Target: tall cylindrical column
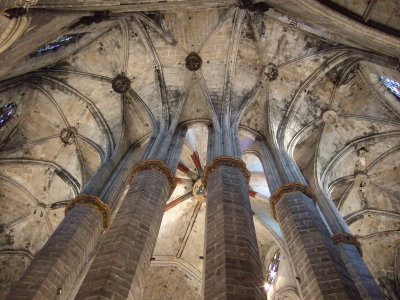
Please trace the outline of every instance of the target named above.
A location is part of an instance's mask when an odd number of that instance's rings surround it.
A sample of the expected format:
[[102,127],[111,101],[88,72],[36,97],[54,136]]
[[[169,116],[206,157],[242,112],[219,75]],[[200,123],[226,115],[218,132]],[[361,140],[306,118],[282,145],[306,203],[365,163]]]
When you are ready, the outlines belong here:
[[262,270],[253,220],[248,194],[248,185],[249,175],[244,162],[236,158],[223,156],[215,158],[205,169],[205,175],[203,182],[207,187],[206,237],[205,244],[205,266],[204,299],[265,299],[265,295],[262,289]]
[[171,192],[175,187],[176,183],[172,171],[160,160],[147,160],[136,165],[132,171],[131,185],[110,229],[107,234],[77,294],[77,299],[93,299],[97,297],[104,299],[140,299],[144,288],[146,276],[162,219],[165,206]]

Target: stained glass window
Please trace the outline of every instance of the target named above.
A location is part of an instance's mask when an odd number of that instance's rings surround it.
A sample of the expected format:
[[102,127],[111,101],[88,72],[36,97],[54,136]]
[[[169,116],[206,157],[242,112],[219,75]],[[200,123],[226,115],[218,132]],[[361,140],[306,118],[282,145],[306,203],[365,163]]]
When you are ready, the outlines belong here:
[[0,128],[1,128],[12,118],[16,111],[17,106],[16,103],[13,102],[0,107]]
[[396,97],[400,99],[400,83],[396,81],[390,79],[383,76],[380,76],[380,81],[386,86],[389,91],[393,93]]
[[34,56],[45,53],[51,51],[55,51],[60,48],[70,44],[76,41],[81,38],[84,34],[85,33],[78,33],[80,34],[76,34],[64,35],[55,40],[48,44],[43,46],[35,51],[32,55],[33,56]]
[[279,262],[281,258],[280,255],[280,250],[277,250],[274,254],[274,255],[267,269],[267,277],[266,281],[264,285],[264,289],[267,291],[269,290],[273,283],[275,283],[278,272],[279,266]]

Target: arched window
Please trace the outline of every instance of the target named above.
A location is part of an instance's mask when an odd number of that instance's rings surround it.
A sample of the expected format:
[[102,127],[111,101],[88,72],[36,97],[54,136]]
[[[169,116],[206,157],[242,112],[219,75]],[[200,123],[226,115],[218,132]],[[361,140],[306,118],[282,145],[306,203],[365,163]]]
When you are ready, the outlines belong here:
[[272,259],[269,265],[268,266],[267,273],[267,277],[266,281],[264,285],[264,289],[267,291],[269,290],[273,283],[275,283],[277,277],[279,266],[280,258],[280,250],[278,249],[274,254]]
[[63,47],[77,41],[79,39],[85,34],[83,33],[78,33],[80,34],[76,34],[64,35],[55,40],[48,44],[43,46],[35,51],[32,55],[33,56],[34,56],[45,53],[51,51],[55,51],[62,47]]
[[17,108],[17,104],[13,102],[0,107],[0,128],[1,128],[12,118],[15,113]]
[[394,94],[399,100],[400,98],[400,83],[396,81],[390,79],[383,76],[380,76],[380,81],[386,86],[388,90]]

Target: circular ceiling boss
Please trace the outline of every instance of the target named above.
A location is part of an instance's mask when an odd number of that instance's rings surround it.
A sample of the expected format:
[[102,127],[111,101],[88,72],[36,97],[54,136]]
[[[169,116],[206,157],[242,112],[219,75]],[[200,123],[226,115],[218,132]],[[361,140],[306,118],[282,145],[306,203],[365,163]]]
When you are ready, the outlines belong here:
[[120,94],[124,94],[125,93],[129,90],[131,82],[130,79],[123,75],[119,74],[113,79],[112,83],[112,87],[114,91]]
[[200,69],[202,65],[202,60],[200,56],[197,53],[193,52],[187,56],[187,57],[185,61],[186,68],[191,71],[196,71]]

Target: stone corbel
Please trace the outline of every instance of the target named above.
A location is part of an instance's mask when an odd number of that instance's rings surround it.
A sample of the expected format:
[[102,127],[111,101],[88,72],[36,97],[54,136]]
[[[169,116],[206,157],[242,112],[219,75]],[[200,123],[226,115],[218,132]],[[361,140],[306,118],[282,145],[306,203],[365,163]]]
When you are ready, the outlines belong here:
[[65,209],[65,215],[67,215],[69,211],[73,208],[78,205],[88,205],[95,209],[102,215],[103,219],[103,229],[102,233],[103,233],[109,228],[110,224],[110,209],[108,205],[99,198],[97,196],[86,194],[81,194],[83,195],[79,195],[70,201],[67,205]]
[[238,168],[246,179],[248,184],[250,178],[250,174],[246,167],[246,163],[241,160],[233,157],[227,156],[221,156],[216,158],[213,161],[207,165],[204,170],[204,174],[202,179],[203,185],[206,189],[207,188],[208,178],[212,172],[213,173],[216,170],[223,166],[227,166],[231,167]]
[[131,171],[129,181],[130,185],[132,183],[134,178],[136,174],[140,171],[151,169],[156,171],[166,176],[169,182],[171,187],[170,190],[170,194],[173,194],[172,193],[175,188],[177,184],[173,173],[171,169],[160,160],[154,159],[152,160],[146,160],[139,163],[134,166]]
[[316,197],[314,193],[309,187],[298,182],[290,182],[290,183],[282,185],[273,192],[269,199],[270,207],[270,211],[273,218],[277,220],[276,212],[275,207],[276,205],[282,197],[283,195],[293,193],[300,192],[313,199],[314,203],[316,202]]
[[342,243],[352,245],[356,247],[362,257],[362,250],[360,242],[358,241],[356,237],[351,234],[347,233],[337,233],[331,237],[335,245],[341,244]]

